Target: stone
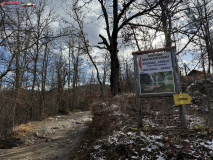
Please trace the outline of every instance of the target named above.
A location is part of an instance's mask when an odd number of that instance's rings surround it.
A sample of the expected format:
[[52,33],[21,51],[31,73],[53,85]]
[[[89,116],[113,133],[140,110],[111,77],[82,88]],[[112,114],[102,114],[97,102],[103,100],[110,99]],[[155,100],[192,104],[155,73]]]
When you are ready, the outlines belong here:
[[51,141],[50,138],[46,138],[45,142],[50,142]]
[[34,136],[37,137],[38,137],[38,133],[36,132],[34,132]]

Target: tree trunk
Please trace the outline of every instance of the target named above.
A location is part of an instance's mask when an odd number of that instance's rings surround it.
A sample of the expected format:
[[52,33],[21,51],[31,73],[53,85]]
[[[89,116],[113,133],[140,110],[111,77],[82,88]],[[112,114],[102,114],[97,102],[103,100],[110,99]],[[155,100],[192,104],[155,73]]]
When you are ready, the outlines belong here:
[[[205,69],[204,59],[203,55],[204,53],[201,53],[202,63],[203,70],[204,74],[205,84],[205,90],[207,95],[207,99],[208,113],[208,117],[206,121],[208,127],[210,125],[209,122],[210,122],[211,114],[211,105],[210,98],[209,89],[207,85],[207,79]],[[202,52],[202,48],[201,51]]]
[[71,110],[71,95],[70,82],[71,76],[70,71],[71,73],[71,69],[70,66],[71,68],[70,64],[71,66],[70,60],[71,56],[70,58],[71,54],[71,50],[70,39],[69,37],[68,47],[69,45],[69,67],[68,80],[68,92],[69,98],[68,99],[69,103],[68,101],[69,105],[69,109]]
[[19,87],[19,85],[20,81],[19,83],[20,77],[20,67],[19,63],[20,55],[20,41],[19,37],[20,39],[19,35],[20,37],[19,33],[20,35],[19,29],[20,31],[20,22],[19,11],[17,11],[18,15],[17,14],[18,18],[18,28],[17,43],[17,50],[15,51],[16,53],[15,52],[16,56],[16,72],[15,87],[17,91]]
[[117,46],[113,48],[111,55],[111,71],[110,80],[111,86],[110,84],[111,88],[111,91],[112,95],[116,95],[118,93],[119,83],[119,63],[117,55]]
[[110,39],[110,43],[111,49],[110,47],[111,64],[111,76],[110,74],[111,91],[112,95],[116,95],[118,93],[119,83],[119,63],[117,55],[118,53],[117,47],[117,43],[118,25],[118,0],[114,0],[113,3],[113,27],[112,38]]
[[42,101],[40,105],[40,119],[42,119],[43,115],[43,110],[45,106],[45,88],[46,80],[47,66],[47,53],[48,47],[47,49],[47,44],[46,42],[45,49],[45,50],[43,58],[42,74],[42,92],[41,101]]
[[[171,21],[171,17],[168,12],[167,6],[169,2],[166,2],[166,4],[160,3],[160,5],[162,12],[161,16],[162,26],[163,24],[162,29],[164,33],[165,39],[165,47],[167,47],[171,46],[172,42],[171,44],[171,28],[172,26]],[[168,19],[168,23],[167,25],[167,21]]]

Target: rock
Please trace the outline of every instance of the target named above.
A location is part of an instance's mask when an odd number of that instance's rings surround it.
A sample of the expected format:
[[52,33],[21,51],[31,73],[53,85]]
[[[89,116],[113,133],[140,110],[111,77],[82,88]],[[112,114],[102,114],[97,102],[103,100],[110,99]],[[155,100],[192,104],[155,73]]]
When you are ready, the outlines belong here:
[[51,141],[50,138],[46,138],[45,142],[50,142]]
[[34,132],[34,136],[37,137],[38,137],[38,133],[36,132]]
[[45,136],[40,134],[36,132],[34,134],[35,137],[40,138],[45,138]]

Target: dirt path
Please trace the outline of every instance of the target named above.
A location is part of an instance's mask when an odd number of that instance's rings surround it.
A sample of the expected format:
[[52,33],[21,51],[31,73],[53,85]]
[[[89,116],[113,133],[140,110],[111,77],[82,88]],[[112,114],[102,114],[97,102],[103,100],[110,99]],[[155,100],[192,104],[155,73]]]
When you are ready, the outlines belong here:
[[37,122],[39,126],[33,131],[34,135],[25,144],[25,146],[12,148],[13,149],[0,149],[0,159],[3,160],[57,160],[69,160],[70,155],[71,151],[75,149],[84,133],[86,132],[88,128],[86,124],[92,121],[92,117],[90,111],[74,113],[64,116],[59,116],[52,118],[47,119],[41,122]]

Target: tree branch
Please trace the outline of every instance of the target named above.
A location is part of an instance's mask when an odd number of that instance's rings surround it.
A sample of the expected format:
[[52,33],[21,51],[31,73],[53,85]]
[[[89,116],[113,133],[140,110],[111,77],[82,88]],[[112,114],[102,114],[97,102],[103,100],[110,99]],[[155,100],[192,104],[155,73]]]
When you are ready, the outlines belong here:
[[127,8],[136,0],[130,0],[123,8],[121,12],[118,16],[118,23],[119,21]]
[[94,46],[95,47],[100,48],[98,49],[103,49],[108,50],[106,47]]
[[100,33],[99,36],[103,41],[104,42],[100,42],[97,44],[104,44],[106,46],[107,50],[110,50],[110,47],[105,37],[103,37]]
[[158,27],[153,27],[146,25],[138,24],[130,23],[126,23],[129,25],[134,26],[138,26],[145,27],[159,31],[163,31]]
[[201,26],[200,26],[197,31],[195,34],[194,32],[194,35],[190,38],[188,42],[182,49],[180,49],[182,50],[175,54],[178,55],[188,46],[188,45],[193,39],[198,31],[199,31],[199,30]]
[[119,30],[123,28],[127,23],[136,17],[138,17],[147,13],[151,11],[155,8],[161,3],[165,0],[159,0],[159,2],[157,3],[152,7],[148,9],[143,11],[144,12],[140,12],[134,15],[123,22],[118,29],[117,32],[119,32]]
[[109,40],[110,38],[110,33],[109,26],[108,15],[105,7],[103,3],[103,0],[97,0],[100,2],[104,16],[106,24],[106,29],[108,37]]

